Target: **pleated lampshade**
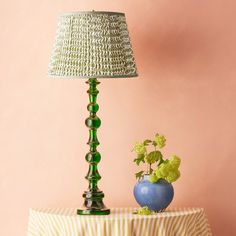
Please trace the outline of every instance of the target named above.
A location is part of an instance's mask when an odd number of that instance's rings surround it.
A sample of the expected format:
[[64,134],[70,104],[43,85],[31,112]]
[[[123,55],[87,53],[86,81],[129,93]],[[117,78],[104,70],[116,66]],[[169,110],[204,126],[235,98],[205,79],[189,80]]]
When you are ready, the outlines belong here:
[[129,36],[125,16],[123,13],[111,12],[102,12],[93,11],[89,12],[82,12],[64,13],[59,18],[58,28],[49,67],[49,76],[52,77],[75,78],[119,78],[133,77],[137,76],[137,71]]

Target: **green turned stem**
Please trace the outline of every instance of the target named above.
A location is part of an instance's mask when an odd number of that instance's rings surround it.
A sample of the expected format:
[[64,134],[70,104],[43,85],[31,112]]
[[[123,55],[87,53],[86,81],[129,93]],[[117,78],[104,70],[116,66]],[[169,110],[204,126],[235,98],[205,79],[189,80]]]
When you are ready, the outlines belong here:
[[96,103],[98,91],[96,86],[100,83],[95,78],[91,78],[85,83],[89,84],[89,89],[87,92],[89,95],[89,99],[90,103],[88,104],[87,108],[90,114],[90,116],[86,119],[85,123],[89,130],[89,139],[87,144],[91,147],[85,158],[89,164],[89,169],[86,178],[89,182],[88,190],[84,192],[83,196],[85,199],[83,209],[78,209],[76,214],[85,215],[105,215],[110,213],[110,210],[106,208],[103,202],[104,194],[103,192],[99,190],[97,184],[101,177],[98,171],[98,167],[97,166],[101,159],[101,154],[96,150],[99,143],[97,136],[97,129],[101,126],[101,121],[96,114],[99,108],[98,104]]

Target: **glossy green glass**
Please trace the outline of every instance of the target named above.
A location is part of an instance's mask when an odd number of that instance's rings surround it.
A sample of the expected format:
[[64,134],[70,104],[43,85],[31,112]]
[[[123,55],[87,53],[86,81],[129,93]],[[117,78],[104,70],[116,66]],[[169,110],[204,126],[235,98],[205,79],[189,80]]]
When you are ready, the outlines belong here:
[[90,146],[90,151],[86,154],[85,158],[89,165],[89,169],[86,178],[89,182],[88,190],[84,192],[83,196],[85,200],[84,199],[84,204],[83,209],[78,209],[76,214],[83,215],[106,215],[110,213],[110,210],[106,208],[103,202],[104,194],[98,187],[97,184],[101,177],[98,171],[98,167],[97,166],[101,159],[101,154],[96,150],[99,143],[97,136],[97,130],[101,124],[101,120],[96,114],[99,109],[97,102],[96,104],[97,99],[97,95],[99,92],[97,89],[97,85],[99,84],[98,80],[94,78],[90,78],[86,83],[89,84],[89,89],[87,92],[89,95],[89,99],[90,103],[88,104],[87,108],[90,114],[88,118],[85,121],[86,126],[89,128],[89,139],[87,144]]

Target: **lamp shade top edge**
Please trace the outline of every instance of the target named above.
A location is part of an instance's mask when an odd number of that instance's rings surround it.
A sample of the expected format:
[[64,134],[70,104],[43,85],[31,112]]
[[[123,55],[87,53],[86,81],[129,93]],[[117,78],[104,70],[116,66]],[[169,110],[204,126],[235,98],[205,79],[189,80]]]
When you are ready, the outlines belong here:
[[121,15],[125,16],[125,13],[119,12],[103,11],[97,11],[91,10],[93,11],[81,11],[67,12],[63,12],[59,15],[62,16],[75,15],[90,14],[97,14],[112,15]]

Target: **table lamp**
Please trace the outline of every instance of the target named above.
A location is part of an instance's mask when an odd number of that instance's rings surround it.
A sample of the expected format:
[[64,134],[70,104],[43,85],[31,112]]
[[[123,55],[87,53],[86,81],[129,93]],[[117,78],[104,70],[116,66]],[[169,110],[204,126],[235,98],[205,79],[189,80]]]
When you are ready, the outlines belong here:
[[85,82],[90,86],[87,92],[89,96],[89,102],[87,109],[90,115],[84,122],[89,129],[89,139],[87,144],[91,147],[85,158],[89,165],[89,169],[85,178],[89,181],[88,190],[84,192],[83,196],[84,200],[84,204],[82,208],[77,210],[77,214],[82,215],[107,215],[111,211],[103,204],[104,193],[98,187],[98,182],[101,178],[97,166],[100,161],[101,156],[97,149],[99,142],[97,136],[97,130],[102,122],[96,114],[99,108],[96,101],[98,92],[97,86],[100,82],[96,78],[125,78],[137,76],[136,66],[131,46],[124,13],[112,12],[91,11],[87,12],[79,12],[65,13],[60,16],[54,45],[49,68],[49,76],[57,78],[66,78],[70,79],[75,78],[80,78],[89,79]]

